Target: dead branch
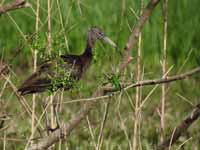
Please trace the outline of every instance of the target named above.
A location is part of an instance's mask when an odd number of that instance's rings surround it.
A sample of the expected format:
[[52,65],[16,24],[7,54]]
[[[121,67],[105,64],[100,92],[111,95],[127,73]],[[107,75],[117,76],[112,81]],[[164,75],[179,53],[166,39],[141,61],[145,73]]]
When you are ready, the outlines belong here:
[[186,133],[187,129],[200,117],[200,102],[192,111],[190,115],[184,120],[183,121],[180,125],[176,127],[174,132],[172,136],[170,134],[170,137],[169,137],[160,144],[158,145],[157,150],[168,150],[169,146],[174,144],[179,138],[181,136],[185,133]]
[[[132,83],[127,86],[126,86],[121,89],[127,89],[136,87],[141,86],[153,85],[158,84],[162,84],[171,82],[179,80],[182,80],[195,74],[196,74],[200,73],[200,67],[198,67],[196,68],[191,70],[185,73],[179,75],[175,75],[173,76],[160,79],[146,80],[137,82],[137,83],[132,84]],[[110,92],[114,92],[118,90],[113,87],[104,87],[104,93]]]
[[161,0],[151,0],[143,11],[142,15],[141,15],[137,24],[132,30],[132,32],[127,43],[126,44],[124,48],[124,54],[121,66],[120,67],[120,72],[123,71],[132,60],[133,59],[131,55],[130,56],[130,51],[134,48],[136,43],[137,43],[140,33],[146,22],[149,18],[154,9],[160,1]]
[[29,3],[24,0],[17,0],[13,2],[5,5],[6,6],[1,6],[0,9],[0,15],[8,12],[14,10],[22,8],[26,8],[31,6],[30,3]]
[[[107,88],[109,87],[104,87],[100,89],[102,90],[98,92],[102,92],[100,93],[94,97],[73,100],[65,102],[62,102],[66,104],[69,103],[73,103],[87,101],[93,101],[97,100],[106,99],[111,97],[119,93],[124,90],[129,90],[130,88],[134,88],[140,86],[144,86],[160,84],[164,84],[179,80],[182,80],[188,78],[193,75],[200,73],[200,67],[198,67],[196,68],[191,70],[185,73],[179,74],[180,75],[169,76],[166,81],[166,79],[161,79],[147,80],[139,81],[139,83],[131,83],[124,86],[121,85],[122,88],[117,90],[113,87]],[[109,94],[106,93],[110,92],[109,93]],[[99,95],[101,96],[98,96]]]
[[[53,144],[59,141],[59,139],[65,139],[70,135],[71,131],[77,127],[80,123],[88,114],[97,103],[97,99],[93,101],[87,102],[79,112],[67,123],[62,127],[51,134],[47,137],[43,138],[39,143],[33,144],[28,148],[31,150],[36,150],[43,149],[47,148]],[[132,57],[130,60],[129,52],[135,45],[136,41],[137,43],[138,36],[142,29],[144,25],[151,15],[152,12],[156,6],[160,1],[161,0],[151,0],[147,6],[143,11],[143,13],[140,18],[139,21],[138,25],[133,29],[133,31],[130,36],[129,40],[126,45],[125,48],[125,55],[123,55],[128,57],[124,57],[123,62],[120,68],[120,70],[123,70],[128,64],[132,59]],[[96,93],[104,94],[102,92],[104,91],[100,90]],[[128,63],[127,61],[128,59]]]
[[[72,119],[62,127],[51,134],[47,137],[43,138],[40,142],[33,145],[28,149],[32,150],[38,150],[47,148],[53,144],[59,141],[59,139],[65,139],[70,135],[71,131],[77,127],[83,119],[87,116],[90,111],[97,103],[98,99],[100,99],[102,96],[94,98],[93,97],[92,101],[86,103],[80,112],[75,115],[73,119]],[[197,68],[182,74],[169,77],[165,79],[160,79],[150,80],[140,81],[139,83],[128,85],[130,86],[124,87],[124,90],[131,89],[129,88],[134,88],[139,86],[143,86],[159,84],[173,82],[173,81],[182,80],[186,78],[195,74],[200,73],[200,67],[197,67]],[[96,92],[98,93],[95,95],[103,95],[102,89]],[[108,98],[112,95],[104,95],[103,98]],[[114,96],[114,94],[120,92],[118,91],[112,91]]]

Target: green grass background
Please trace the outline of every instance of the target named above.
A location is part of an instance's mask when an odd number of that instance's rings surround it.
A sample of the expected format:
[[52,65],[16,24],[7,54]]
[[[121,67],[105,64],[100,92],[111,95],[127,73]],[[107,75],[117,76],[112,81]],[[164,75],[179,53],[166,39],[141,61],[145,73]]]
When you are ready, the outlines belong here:
[[[117,43],[118,48],[114,49],[108,45],[97,41],[95,49],[95,60],[81,83],[80,91],[65,92],[64,101],[86,97],[90,97],[96,88],[104,82],[103,73],[110,73],[113,68],[116,69],[119,63],[122,50],[130,34],[130,30],[129,26],[133,27],[137,21],[131,10],[134,9],[137,15],[139,14],[140,0],[129,0],[123,1],[117,0],[102,0],[98,1],[90,0],[82,0],[79,7],[78,2],[74,0],[59,0],[65,31],[62,31],[59,15],[57,1],[55,0],[52,5],[52,34],[53,42],[57,42],[60,44],[53,46],[53,51],[59,51],[64,54],[69,53],[80,54],[84,51],[87,32],[90,27],[95,26],[101,27],[110,38]],[[200,4],[200,0],[182,0],[180,1],[169,1],[168,19],[167,56],[167,68],[173,66],[170,75],[186,71],[200,65],[200,14],[198,11]],[[17,86],[33,71],[33,57],[30,43],[24,40],[24,35],[28,37],[35,32],[35,18],[34,11],[36,8],[36,1],[30,0],[33,10],[29,8],[13,11],[7,14],[0,16],[0,57],[12,67],[14,74],[12,74],[11,79]],[[144,70],[144,79],[160,78],[162,75],[161,59],[162,61],[163,32],[162,1],[154,12],[142,31],[142,62]],[[195,105],[200,101],[200,79],[198,74],[192,78],[168,84],[169,90],[166,96],[166,136],[170,135],[175,126],[191,111],[192,106],[177,95],[182,95]],[[104,132],[104,140],[102,149],[110,150],[123,149],[128,149],[129,145],[128,141],[121,127],[121,123],[118,114],[119,111],[126,127],[129,140],[131,141],[133,133],[133,110],[128,99],[127,94],[123,94],[121,100],[117,97],[110,100],[110,104],[108,118]],[[160,119],[156,109],[159,108],[161,96],[161,89],[159,86],[150,97],[142,109],[141,126],[141,145],[144,150],[149,150],[159,143],[160,123]],[[0,99],[6,106],[6,111],[13,120],[6,122],[6,126],[14,123],[6,132],[7,136],[26,139],[30,136],[31,129],[30,120],[24,115],[18,116],[22,110],[16,98],[8,86]],[[84,150],[87,149],[94,149],[86,120],[79,127],[73,132],[67,143],[63,143],[62,147],[63,149],[68,145],[70,149]],[[185,144],[185,149],[190,150],[198,150],[200,147],[199,121],[197,121],[189,130],[185,136],[181,139],[179,144],[190,137],[193,138]],[[41,1],[40,17],[39,46],[45,45],[47,37],[47,1]],[[89,118],[96,125],[93,129],[95,136],[97,140],[100,127],[100,123],[103,118],[104,106],[105,102],[100,102],[96,108],[92,110]],[[60,115],[61,119],[67,121],[79,110],[83,103],[76,103],[72,104],[63,104],[63,109]],[[26,141],[18,142],[9,141],[6,143],[7,149],[23,149],[25,145]],[[136,63],[135,59],[126,72],[126,80],[130,82],[130,73],[135,74]],[[37,99],[37,113],[42,114],[42,100],[45,94],[41,94]],[[143,87],[142,96],[143,100],[154,86]],[[25,44],[23,50],[17,55],[13,61],[9,61],[15,54],[17,49],[21,44]],[[134,104],[135,89],[127,91],[133,99]],[[63,40],[64,34],[68,37],[68,49]],[[133,58],[137,56],[137,48],[134,48],[132,52]],[[0,85],[3,86],[4,81],[0,80]],[[28,96],[29,102],[31,105],[31,96]],[[4,132],[0,132],[0,136],[4,137]],[[0,148],[4,146],[1,140]],[[176,149],[177,144],[172,148]],[[149,2],[145,0],[145,5]],[[122,5],[124,1],[124,9]],[[39,59],[40,63],[43,60]]]

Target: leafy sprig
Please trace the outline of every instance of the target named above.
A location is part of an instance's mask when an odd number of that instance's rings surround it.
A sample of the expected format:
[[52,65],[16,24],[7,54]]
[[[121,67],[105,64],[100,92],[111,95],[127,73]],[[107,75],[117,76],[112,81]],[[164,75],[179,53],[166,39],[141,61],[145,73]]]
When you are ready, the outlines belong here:
[[121,88],[120,79],[120,75],[119,74],[115,74],[111,73],[112,74],[105,74],[104,73],[106,82],[103,84],[106,84],[111,83],[114,87],[116,90],[120,90]]

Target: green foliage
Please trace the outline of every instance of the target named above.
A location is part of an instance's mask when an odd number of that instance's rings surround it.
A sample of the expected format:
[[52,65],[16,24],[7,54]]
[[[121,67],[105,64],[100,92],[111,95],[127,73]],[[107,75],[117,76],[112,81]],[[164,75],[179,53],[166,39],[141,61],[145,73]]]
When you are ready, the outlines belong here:
[[39,59],[44,60],[51,60],[56,58],[57,60],[62,53],[61,51],[67,49],[64,39],[64,37],[60,34],[56,34],[55,37],[52,38],[51,50],[48,50],[47,47],[47,41],[42,38],[38,37],[33,39],[34,38],[28,37],[28,39],[27,40],[33,50],[37,50],[38,52]]
[[104,75],[105,79],[105,83],[103,84],[107,84],[110,83],[114,86],[115,90],[120,90],[121,89],[120,80],[120,75],[118,74],[104,74],[105,76]]
[[[71,89],[71,88],[75,87],[76,81],[71,77],[69,72],[67,73],[62,71],[62,73],[60,72],[58,76],[53,78],[52,77],[51,84],[51,85],[48,89],[48,93],[51,94],[61,88]],[[60,76],[61,75],[63,76]]]
[[77,87],[77,82],[71,75],[70,69],[69,71],[65,71],[67,70],[63,68],[63,62],[64,64],[63,58],[62,60],[59,56],[58,58],[55,58],[57,63],[53,69],[55,70],[56,74],[52,79],[51,77],[51,85],[48,89],[50,95],[51,94],[61,88],[67,89],[71,89]]

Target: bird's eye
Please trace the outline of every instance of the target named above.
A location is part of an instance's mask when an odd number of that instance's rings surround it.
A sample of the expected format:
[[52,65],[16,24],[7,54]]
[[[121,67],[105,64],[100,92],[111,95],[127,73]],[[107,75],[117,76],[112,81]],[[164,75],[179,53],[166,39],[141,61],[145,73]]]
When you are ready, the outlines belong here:
[[104,34],[101,32],[99,32],[99,35],[103,36]]

